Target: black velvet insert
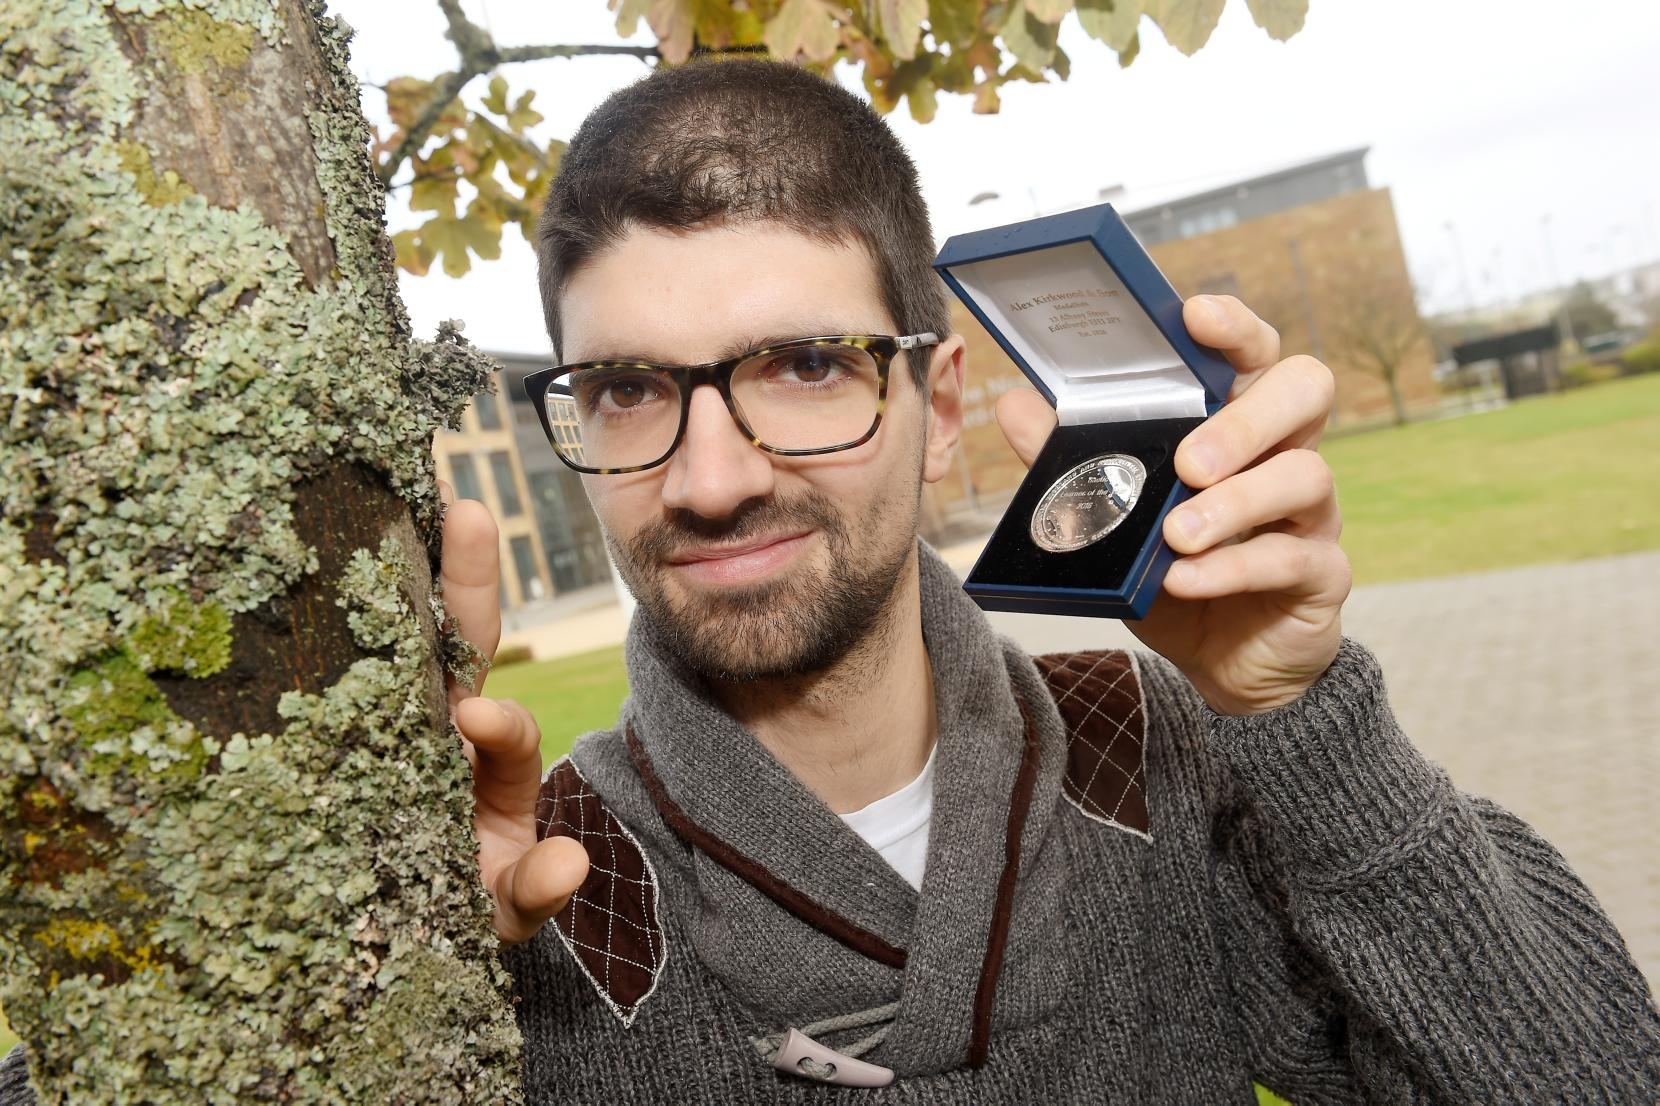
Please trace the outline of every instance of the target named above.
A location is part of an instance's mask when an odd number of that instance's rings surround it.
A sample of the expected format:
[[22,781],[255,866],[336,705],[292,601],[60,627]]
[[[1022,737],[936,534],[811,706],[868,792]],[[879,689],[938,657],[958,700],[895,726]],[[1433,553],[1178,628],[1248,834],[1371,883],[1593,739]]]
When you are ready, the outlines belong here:
[[[1162,523],[1164,507],[1177,483],[1173,458],[1177,444],[1205,419],[1193,417],[1084,425],[1057,425],[1005,512],[969,580],[987,585],[1121,590],[1132,565]],[[1129,517],[1103,539],[1082,549],[1057,553],[1042,549],[1030,538],[1031,517],[1043,495],[1067,471],[1097,456],[1110,453],[1127,454],[1139,459],[1147,471],[1147,480]]]

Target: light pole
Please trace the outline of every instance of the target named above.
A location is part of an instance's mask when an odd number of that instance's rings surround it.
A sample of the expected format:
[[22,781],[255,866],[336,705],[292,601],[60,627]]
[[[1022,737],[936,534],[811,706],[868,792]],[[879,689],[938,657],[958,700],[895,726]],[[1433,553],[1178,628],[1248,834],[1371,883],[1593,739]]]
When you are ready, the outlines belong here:
[[1557,297],[1557,311],[1566,337],[1572,346],[1577,347],[1578,342],[1573,330],[1571,316],[1567,308],[1567,297],[1562,285],[1556,265],[1553,245],[1550,229],[1552,218],[1551,213],[1546,213],[1541,216],[1541,230],[1550,280]]
[[1475,299],[1461,242],[1455,226],[1451,221],[1444,223],[1444,228],[1451,239],[1459,269],[1466,302],[1466,313],[1473,313],[1475,306]]

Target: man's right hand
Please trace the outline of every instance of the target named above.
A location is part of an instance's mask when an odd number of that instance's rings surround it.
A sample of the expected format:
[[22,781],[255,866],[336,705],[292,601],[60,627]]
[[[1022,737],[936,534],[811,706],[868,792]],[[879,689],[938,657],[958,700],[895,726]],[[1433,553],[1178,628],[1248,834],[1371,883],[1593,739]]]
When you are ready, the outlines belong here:
[[[504,943],[515,944],[530,939],[548,919],[561,910],[586,877],[589,865],[585,849],[571,837],[552,837],[536,841],[535,809],[541,780],[540,735],[534,718],[517,701],[482,698],[483,675],[476,688],[449,681],[449,701],[474,776],[475,820],[481,877],[494,902],[493,928]],[[452,489],[440,482],[441,493],[448,508],[443,529],[442,584],[446,607],[457,618],[461,634],[487,657],[493,656],[500,636],[498,533],[486,506],[474,500],[455,501]]]

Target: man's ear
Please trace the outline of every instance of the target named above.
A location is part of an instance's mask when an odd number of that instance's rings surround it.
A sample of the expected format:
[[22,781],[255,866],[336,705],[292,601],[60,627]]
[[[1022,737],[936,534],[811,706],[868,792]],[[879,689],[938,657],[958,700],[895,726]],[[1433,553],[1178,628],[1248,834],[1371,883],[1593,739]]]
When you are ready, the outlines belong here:
[[964,340],[960,334],[952,334],[932,350],[926,395],[928,404],[923,479],[930,483],[939,481],[950,471],[963,426],[963,399],[966,352]]

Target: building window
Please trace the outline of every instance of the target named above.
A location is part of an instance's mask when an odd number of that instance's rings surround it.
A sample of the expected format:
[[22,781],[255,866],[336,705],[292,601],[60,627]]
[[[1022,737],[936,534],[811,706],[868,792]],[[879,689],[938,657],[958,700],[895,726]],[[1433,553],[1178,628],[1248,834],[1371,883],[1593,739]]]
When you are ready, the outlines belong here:
[[503,517],[513,517],[522,514],[523,508],[518,492],[510,455],[504,451],[497,451],[489,454],[489,462],[496,489],[498,503]]
[[545,590],[536,568],[531,537],[522,535],[512,537],[509,543],[515,569],[519,582],[521,595],[525,601],[543,598]]
[[1177,232],[1183,237],[1189,237],[1220,230],[1237,224],[1239,220],[1236,210],[1230,205],[1202,210],[1181,219]]
[[480,430],[497,430],[502,428],[503,424],[498,403],[498,397],[488,392],[480,392],[474,396],[473,405]]
[[459,499],[483,500],[482,490],[472,455],[458,454],[449,458],[451,482]]

